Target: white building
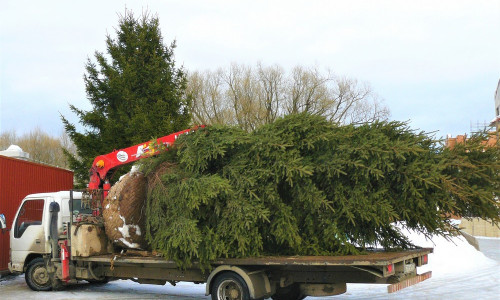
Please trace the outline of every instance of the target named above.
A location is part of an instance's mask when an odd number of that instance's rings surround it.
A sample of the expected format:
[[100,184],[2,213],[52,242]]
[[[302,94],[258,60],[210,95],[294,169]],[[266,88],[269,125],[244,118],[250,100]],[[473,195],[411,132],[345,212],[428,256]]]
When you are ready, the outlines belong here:
[[492,122],[491,125],[494,126],[496,125],[497,130],[500,130],[500,80],[499,80],[495,94],[495,118]]

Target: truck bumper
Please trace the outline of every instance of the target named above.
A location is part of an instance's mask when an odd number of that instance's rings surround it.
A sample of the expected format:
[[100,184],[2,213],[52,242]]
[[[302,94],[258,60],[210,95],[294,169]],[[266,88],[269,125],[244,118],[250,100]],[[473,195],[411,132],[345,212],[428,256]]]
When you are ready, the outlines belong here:
[[23,264],[12,264],[10,261],[8,264],[8,268],[11,273],[22,273],[23,271]]

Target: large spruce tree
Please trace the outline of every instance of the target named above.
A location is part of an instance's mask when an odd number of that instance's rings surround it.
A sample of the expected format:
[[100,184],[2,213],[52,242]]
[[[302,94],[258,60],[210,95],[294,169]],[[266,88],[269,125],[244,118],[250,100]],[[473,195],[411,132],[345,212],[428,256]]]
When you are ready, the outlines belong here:
[[171,149],[159,156],[140,161],[149,181],[147,206],[145,211],[146,237],[152,248],[185,267],[198,260],[206,266],[219,257],[242,257],[266,255],[329,255],[362,253],[369,247],[380,246],[389,251],[413,246],[394,224],[430,236],[456,234],[458,228],[449,220],[450,215],[480,217],[498,225],[500,221],[500,205],[497,200],[500,184],[500,148],[496,146],[484,146],[489,134],[482,133],[471,136],[467,141],[452,148],[445,147],[429,133],[413,131],[405,122],[376,122],[359,126],[349,125],[341,126],[328,122],[324,117],[301,113],[288,116],[249,132],[233,127],[214,125],[180,137]]
[[190,122],[189,99],[185,92],[186,86],[186,77],[183,68],[176,67],[174,57],[175,41],[165,46],[160,29],[158,17],[145,14],[136,19],[132,12],[127,11],[120,17],[115,37],[108,35],[106,41],[107,53],[95,52],[95,61],[89,59],[85,66],[86,70],[84,77],[87,97],[93,107],[87,111],[70,104],[71,110],[76,114],[84,128],[84,132],[78,132],[76,126],[68,121],[67,117],[61,116],[65,128],[77,148],[77,156],[67,153],[71,168],[75,171],[80,185],[84,185],[88,179],[88,171],[95,157],[109,152],[187,128]]

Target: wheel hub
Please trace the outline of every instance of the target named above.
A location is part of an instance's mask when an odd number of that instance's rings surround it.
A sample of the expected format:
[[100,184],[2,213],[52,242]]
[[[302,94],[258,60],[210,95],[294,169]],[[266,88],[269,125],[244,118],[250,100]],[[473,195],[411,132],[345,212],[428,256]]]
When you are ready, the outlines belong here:
[[46,268],[42,267],[38,267],[33,271],[32,276],[33,280],[38,284],[42,286],[47,284],[49,281],[49,277]]
[[218,291],[218,299],[223,300],[241,300],[242,298],[242,288],[237,282],[230,280],[226,280],[220,284]]
[[238,290],[233,288],[234,289],[230,289],[229,293],[230,299],[238,299],[239,295],[239,291]]

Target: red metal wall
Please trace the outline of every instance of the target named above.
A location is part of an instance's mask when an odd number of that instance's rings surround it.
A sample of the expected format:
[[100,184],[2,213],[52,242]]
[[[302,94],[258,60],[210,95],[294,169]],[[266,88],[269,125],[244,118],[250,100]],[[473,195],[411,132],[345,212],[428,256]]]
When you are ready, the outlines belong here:
[[[16,212],[23,198],[28,194],[48,192],[55,192],[65,190],[73,189],[73,172],[58,168],[26,161],[0,156],[0,214],[3,213],[6,218],[8,228],[12,228],[12,223]],[[0,232],[0,272],[4,271],[8,269],[9,255],[9,231]]]

